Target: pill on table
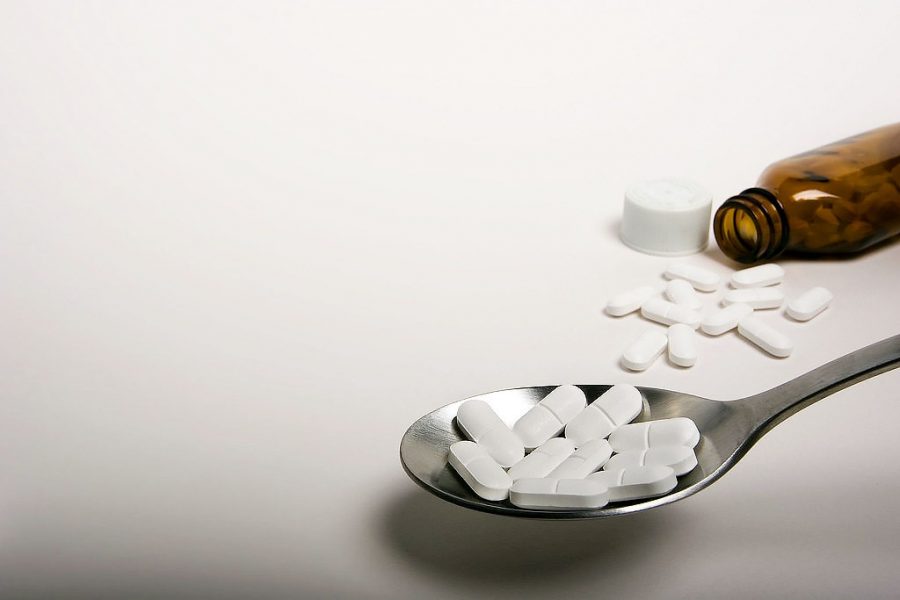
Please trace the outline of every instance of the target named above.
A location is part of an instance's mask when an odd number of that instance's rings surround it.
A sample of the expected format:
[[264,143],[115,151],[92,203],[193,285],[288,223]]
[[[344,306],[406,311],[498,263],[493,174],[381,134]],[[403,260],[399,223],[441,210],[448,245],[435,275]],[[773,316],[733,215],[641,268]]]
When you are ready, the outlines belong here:
[[784,269],[780,266],[774,263],[769,263],[749,268],[740,270],[734,273],[731,278],[731,283],[734,288],[751,288],[771,286],[782,282],[784,277]]
[[698,290],[708,292],[714,291],[718,286],[720,282],[720,277],[715,273],[703,268],[682,263],[675,263],[669,265],[663,275],[669,279],[681,279],[685,280]]
[[623,366],[629,370],[638,371],[643,371],[650,367],[663,352],[667,344],[667,336],[659,330],[649,330],[644,333],[627,348],[623,354],[621,361]]
[[704,333],[715,336],[720,335],[735,328],[740,320],[748,315],[752,314],[753,310],[749,305],[741,303],[733,303],[707,316],[701,321],[700,328]]
[[640,414],[643,409],[643,401],[641,393],[632,385],[614,385],[605,392],[579,413],[565,428],[565,436],[579,446],[593,439],[605,438],[617,428],[628,423]]
[[610,435],[609,442],[615,452],[620,453],[660,446],[686,446],[692,448],[699,444],[700,434],[695,424],[691,419],[684,417],[672,418],[624,425]]
[[583,410],[586,405],[586,400],[583,390],[573,385],[563,385],[554,389],[543,399],[522,416],[514,425],[513,430],[523,442],[527,449],[535,448],[562,432],[567,423]]
[[685,306],[673,303],[661,298],[650,298],[641,307],[641,313],[643,317],[666,325],[670,325],[676,323],[684,323],[696,329],[701,321],[701,315],[696,311]]
[[658,446],[642,450],[628,451],[613,455],[603,466],[604,471],[615,471],[627,468],[647,466],[666,466],[672,468],[678,477],[691,471],[697,464],[697,459],[693,449],[686,446]]
[[459,408],[456,418],[460,428],[469,439],[476,442],[486,450],[495,461],[503,467],[509,467],[518,462],[524,457],[524,445],[515,433],[504,423],[487,402],[476,399],[465,401]]
[[523,478],[514,482],[510,491],[510,502],[519,508],[538,509],[587,509],[600,508],[608,503],[608,488],[603,482],[584,479]]
[[789,316],[799,321],[807,321],[813,318],[825,310],[829,305],[833,297],[832,293],[824,287],[815,287],[805,292],[787,305],[786,312]]
[[744,288],[729,291],[724,295],[723,302],[727,305],[737,303],[741,303],[746,304],[754,309],[768,309],[777,308],[781,306],[784,300],[784,295],[781,290],[774,288]]
[[677,480],[674,470],[665,466],[645,466],[641,467],[632,467],[616,471],[601,471],[590,475],[586,481],[599,481],[608,488],[609,502],[619,502],[654,497],[663,495],[674,489],[677,484]]
[[788,357],[791,353],[793,349],[793,345],[789,338],[782,333],[773,328],[755,316],[751,315],[743,318],[738,325],[738,332],[744,337],[773,356],[781,358]]
[[684,306],[693,310],[699,310],[702,306],[702,302],[691,284],[682,279],[675,279],[668,282],[665,289],[665,296],[673,303]]
[[523,459],[509,468],[508,474],[513,481],[524,478],[542,478],[548,475],[575,451],[575,445],[572,440],[560,437],[553,437],[535,449]]
[[485,449],[474,442],[468,441],[460,441],[451,445],[449,451],[448,462],[475,493],[483,499],[497,501],[506,499],[513,481],[498,463],[489,455]]
[[668,354],[670,361],[676,365],[683,367],[691,367],[696,363],[697,355],[695,340],[695,330],[686,324],[674,324],[669,327],[668,332]]
[[621,293],[611,298],[608,302],[606,308],[606,312],[612,316],[622,316],[638,310],[644,302],[658,293],[658,290],[652,286],[644,286]]
[[549,474],[550,478],[565,479],[577,479],[586,477],[604,465],[612,454],[612,448],[606,439],[597,439],[588,442],[580,447]]

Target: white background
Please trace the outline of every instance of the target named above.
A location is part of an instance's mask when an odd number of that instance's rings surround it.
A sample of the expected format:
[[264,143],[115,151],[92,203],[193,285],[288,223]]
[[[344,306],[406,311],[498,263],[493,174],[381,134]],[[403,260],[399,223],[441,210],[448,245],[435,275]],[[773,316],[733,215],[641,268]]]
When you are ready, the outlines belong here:
[[[697,496],[649,513],[595,522],[535,522],[484,515],[444,503],[415,486],[400,468],[397,445],[409,423],[440,405],[482,392],[527,384],[632,382],[728,400],[767,389],[845,353],[900,332],[896,243],[846,261],[786,261],[788,295],[822,284],[835,292],[834,307],[807,325],[765,315],[795,340],[795,355],[775,361],[733,335],[701,339],[698,366],[680,371],[662,361],[640,375],[624,373],[616,363],[628,339],[653,326],[632,315],[616,321],[601,312],[609,294],[658,279],[667,261],[627,250],[616,238],[623,189],[636,178],[675,175],[699,180],[719,201],[753,184],[766,163],[898,119],[900,81],[897,2],[600,2],[416,3],[2,2],[0,10],[0,597],[9,598],[597,597],[634,598],[889,598],[900,588],[899,460],[900,372],[888,373],[832,396],[777,426],[728,476]],[[690,261],[727,275],[733,266],[713,246]]]

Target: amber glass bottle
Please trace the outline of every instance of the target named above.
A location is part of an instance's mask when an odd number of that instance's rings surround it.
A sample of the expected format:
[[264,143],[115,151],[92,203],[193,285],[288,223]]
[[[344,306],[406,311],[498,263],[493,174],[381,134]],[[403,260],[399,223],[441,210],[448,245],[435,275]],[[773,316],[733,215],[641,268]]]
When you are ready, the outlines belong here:
[[854,136],[772,164],[762,174],[757,185],[725,201],[714,216],[714,232],[718,245],[726,255],[740,262],[751,263],[770,259],[786,251],[804,254],[843,254],[856,252],[900,233],[900,122]]

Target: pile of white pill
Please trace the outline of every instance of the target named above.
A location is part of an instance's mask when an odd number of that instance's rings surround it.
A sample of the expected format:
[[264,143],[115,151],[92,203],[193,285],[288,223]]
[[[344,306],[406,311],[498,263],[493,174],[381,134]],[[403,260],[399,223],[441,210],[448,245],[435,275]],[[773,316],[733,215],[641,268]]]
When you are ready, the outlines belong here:
[[[720,289],[721,278],[714,272],[692,265],[677,262],[666,269],[664,277],[668,280],[663,290],[653,286],[643,286],[616,295],[607,302],[606,311],[610,316],[619,317],[638,311],[646,319],[668,326],[667,332],[648,330],[630,344],[624,352],[620,363],[627,369],[639,372],[647,369],[668,349],[669,361],[678,366],[691,368],[697,361],[695,333],[698,328],[706,335],[714,337],[735,329],[739,334],[771,355],[780,358],[788,357],[793,352],[793,344],[785,334],[760,318],[756,312],[780,308],[786,300],[781,287],[785,272],[779,265],[771,263],[736,271],[731,275],[730,286],[722,299],[722,306],[705,312],[702,297]],[[808,321],[827,309],[833,295],[825,288],[815,287],[798,296],[787,305],[784,314],[797,321]]]
[[700,441],[700,433],[692,420],[682,417],[637,423],[630,423],[643,411],[643,399],[639,389],[629,385],[614,385],[588,405],[584,391],[570,384],[555,388],[509,428],[487,402],[475,398],[461,404],[456,417],[457,426],[470,441],[456,442],[449,447],[448,463],[480,498],[493,501],[508,501],[520,508],[547,510],[600,508],[610,502],[622,502],[664,495],[674,489],[678,477],[691,471],[698,463],[693,449]]

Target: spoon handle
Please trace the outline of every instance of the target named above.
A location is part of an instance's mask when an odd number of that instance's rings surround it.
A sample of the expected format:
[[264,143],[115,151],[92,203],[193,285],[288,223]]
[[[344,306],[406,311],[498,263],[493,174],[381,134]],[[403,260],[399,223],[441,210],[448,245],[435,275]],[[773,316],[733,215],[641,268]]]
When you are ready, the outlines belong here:
[[900,335],[896,335],[850,353],[783,384],[764,392],[737,401],[749,409],[760,426],[765,426],[767,430],[798,411],[827,396],[861,381],[900,366]]

